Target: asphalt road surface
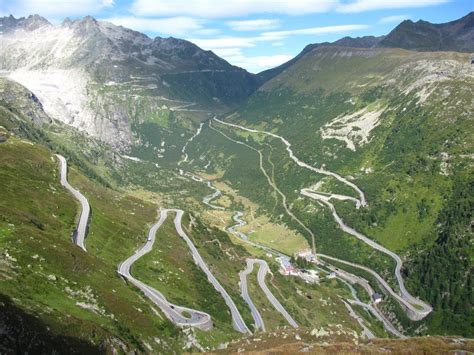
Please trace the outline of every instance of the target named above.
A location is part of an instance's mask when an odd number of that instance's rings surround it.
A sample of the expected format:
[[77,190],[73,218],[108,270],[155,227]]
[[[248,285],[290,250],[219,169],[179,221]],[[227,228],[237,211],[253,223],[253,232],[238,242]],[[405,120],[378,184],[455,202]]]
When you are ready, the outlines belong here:
[[73,240],[75,244],[81,248],[85,251],[87,251],[84,243],[86,236],[87,230],[87,226],[90,213],[90,206],[87,199],[76,189],[72,187],[69,183],[67,179],[67,161],[62,155],[56,154],[57,158],[59,159],[60,165],[60,179],[61,185],[65,187],[80,203],[81,207],[81,211],[78,224],[75,233]]
[[245,269],[239,273],[240,279],[240,285],[242,298],[245,300],[249,307],[254,320],[256,329],[259,329],[265,332],[265,325],[260,313],[254,304],[248,292],[247,281],[247,276],[252,273],[254,264],[251,259],[247,259],[247,264]]
[[[334,218],[344,232],[348,233],[363,241],[373,248],[392,257],[396,261],[395,275],[400,291],[400,295],[396,294],[379,275],[377,279],[392,296],[403,305],[407,312],[408,317],[413,320],[421,320],[432,312],[432,307],[428,304],[416,298],[410,294],[406,288],[401,274],[402,262],[401,258],[396,254],[345,224],[336,212],[335,207],[328,201],[332,198],[354,200],[357,208],[367,205],[366,199],[362,190],[353,183],[339,175],[321,168],[316,168],[298,159],[294,154],[291,148],[291,144],[285,138],[270,132],[256,130],[238,125],[225,122],[214,117],[215,121],[228,126],[251,132],[264,134],[281,140],[285,145],[290,158],[300,166],[315,172],[335,177],[338,180],[354,189],[359,195],[359,200],[352,197],[340,195],[332,195],[328,196],[309,189],[302,189],[300,194],[324,203],[331,211]],[[374,271],[369,269],[371,273],[376,274]]]
[[184,231],[181,223],[184,212],[179,209],[174,209],[172,210],[163,210],[161,213],[171,211],[176,212],[174,223],[177,232],[186,242],[191,252],[196,263],[207,276],[209,281],[221,295],[229,308],[232,316],[234,328],[238,331],[244,333],[251,333],[235,304],[229,295],[209,269],[191,240]]
[[168,210],[162,210],[160,214],[160,218],[157,223],[153,225],[149,231],[146,242],[131,256],[119,265],[117,272],[123,277],[142,291],[152,302],[156,304],[173,323],[179,326],[190,326],[199,328],[203,330],[208,330],[212,329],[212,320],[210,315],[204,312],[176,305],[169,302],[162,293],[148,285],[136,279],[131,273],[131,266],[140,258],[151,251],[153,247],[158,229],[162,226],[167,217]]
[[282,315],[288,322],[292,327],[296,328],[299,326],[296,322],[289,314],[286,310],[271,292],[268,288],[265,282],[265,275],[269,272],[269,268],[267,262],[263,260],[259,259],[252,259],[252,263],[258,263],[260,267],[257,275],[257,279],[259,284],[269,301],[274,307],[277,311],[281,313]]

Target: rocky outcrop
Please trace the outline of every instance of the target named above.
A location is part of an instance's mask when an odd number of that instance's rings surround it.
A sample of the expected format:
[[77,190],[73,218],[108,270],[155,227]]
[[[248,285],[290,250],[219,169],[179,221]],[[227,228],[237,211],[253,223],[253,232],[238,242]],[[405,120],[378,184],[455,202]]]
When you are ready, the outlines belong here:
[[3,106],[2,103],[7,105],[13,114],[20,114],[31,119],[32,122],[38,125],[41,125],[45,123],[51,123],[50,117],[45,113],[42,105],[37,96],[24,87],[10,80],[0,77],[0,106]]
[[61,25],[53,25],[39,15],[16,19],[12,16],[0,18],[0,24],[4,31],[0,56],[0,69],[6,76],[28,88],[39,100],[50,117],[79,129],[119,149],[131,146],[133,120],[140,116],[140,102],[146,100],[153,106],[161,106],[164,100],[187,101],[197,110],[222,111],[234,107],[255,91],[259,83],[256,76],[230,64],[210,51],[206,51],[187,41],[174,38],[151,38],[138,32],[95,19],[89,16],[79,20],[65,19]]

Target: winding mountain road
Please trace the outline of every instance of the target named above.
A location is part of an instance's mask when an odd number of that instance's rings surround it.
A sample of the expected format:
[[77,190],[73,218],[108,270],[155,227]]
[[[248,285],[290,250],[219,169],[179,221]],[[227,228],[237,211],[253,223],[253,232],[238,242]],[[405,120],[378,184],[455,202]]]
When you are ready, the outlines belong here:
[[407,311],[408,317],[413,320],[420,320],[427,316],[432,311],[432,307],[424,302],[412,296],[405,287],[403,278],[401,274],[402,262],[401,258],[396,254],[348,226],[344,222],[337,213],[336,209],[326,196],[321,195],[308,189],[302,189],[300,194],[322,202],[330,209],[336,222],[344,232],[352,235],[377,250],[390,256],[396,262],[395,275],[400,290],[401,296],[394,292],[392,288],[388,284],[378,273],[364,266],[323,255],[324,257],[329,258],[366,271],[372,274],[386,291],[390,293]]
[[[130,273],[131,267],[135,261],[145,254],[151,251],[155,238],[156,233],[166,219],[169,212],[177,213],[174,219],[174,225],[176,230],[179,235],[186,243],[191,252],[196,263],[206,275],[209,281],[221,295],[229,308],[232,316],[234,328],[238,331],[244,333],[250,333],[250,332],[235,304],[223,287],[211,272],[189,237],[187,236],[182,227],[182,218],[185,211],[178,209],[162,209],[160,213],[160,219],[149,231],[147,242],[133,255],[119,265],[117,272],[143,291],[153,302],[159,306],[168,317],[176,324],[182,326],[194,326],[204,330],[208,330],[212,328],[212,321],[209,315],[203,312],[171,304],[166,299],[160,292],[141,282],[134,278]],[[190,318],[183,316],[183,311],[192,314]]]
[[307,164],[296,157],[291,148],[291,143],[284,138],[276,134],[269,132],[265,131],[257,130],[234,124],[229,123],[218,119],[215,116],[213,119],[217,122],[229,126],[243,130],[253,133],[257,133],[267,135],[278,139],[283,142],[290,157],[296,164],[300,166],[315,172],[321,174],[333,177],[354,189],[358,193],[360,198],[360,202],[362,206],[367,206],[365,195],[361,189],[356,185],[345,178],[336,173],[326,170],[323,168],[317,168]]
[[266,331],[263,319],[260,313],[254,304],[248,292],[247,281],[247,277],[252,273],[254,264],[251,259],[247,259],[247,263],[245,269],[239,273],[241,293],[242,297],[248,305],[250,309],[255,324],[255,328],[263,331],[264,332]]
[[297,328],[298,324],[289,314],[268,288],[265,282],[266,274],[270,271],[266,261],[261,259],[247,258],[247,266],[245,270],[240,273],[242,296],[249,305],[257,327],[265,331],[263,320],[260,315],[260,314],[254,305],[248,293],[247,286],[247,277],[253,270],[253,265],[258,264],[259,268],[257,276],[258,283],[268,300],[277,311],[282,314],[282,315],[292,327]]
[[[266,295],[271,304],[277,309],[293,327],[297,327],[298,325],[281,304],[272,294],[266,285],[264,280],[266,274],[269,270],[267,263],[263,260],[259,259],[247,259],[247,267],[240,274],[240,285],[243,299],[246,301],[249,306],[256,328],[265,331],[265,327],[261,316],[251,299],[248,293],[247,282],[247,275],[252,272],[254,263],[259,263],[258,281],[260,286]],[[213,186],[210,181],[206,181],[190,173],[183,173],[184,175],[188,175],[194,180],[198,182],[206,182],[208,187],[214,190],[214,193],[208,195],[203,198],[203,203],[214,209],[225,210],[224,207],[212,204],[211,201],[221,195],[222,193],[219,189]],[[240,218],[243,216],[243,212],[237,211],[233,218],[237,224],[227,228],[228,231],[243,240],[259,248],[265,249],[265,247],[249,241],[247,236],[243,233],[236,230],[236,228],[241,227],[247,223]],[[184,146],[182,152],[187,156],[186,152],[187,144],[190,141],[200,133],[202,129],[202,124],[198,131]],[[262,156],[259,151],[261,168],[265,174],[266,173],[262,165]],[[213,129],[210,123],[210,128]]]
[[[313,167],[298,159],[294,154],[291,148],[291,144],[284,138],[273,133],[269,132],[252,129],[238,125],[225,122],[214,117],[214,121],[235,128],[254,133],[264,134],[281,140],[285,145],[291,159],[300,166],[320,174],[332,176],[357,191],[359,195],[359,200],[352,197],[340,195],[327,196],[309,189],[302,189],[300,193],[305,196],[324,203],[331,211],[335,220],[343,231],[352,235],[361,240],[373,248],[393,258],[396,262],[395,275],[401,293],[401,297],[392,290],[390,294],[396,298],[404,307],[407,312],[408,317],[413,320],[420,320],[424,318],[432,311],[432,307],[428,304],[416,298],[409,293],[406,288],[401,274],[402,262],[401,258],[396,254],[346,225],[344,223],[337,213],[333,205],[329,201],[331,198],[355,200],[357,208],[367,205],[366,199],[362,190],[353,183],[335,173],[326,170]],[[372,270],[371,273],[379,275]],[[390,286],[384,281],[384,285]]]
[[263,156],[261,151],[241,141],[236,140],[230,137],[223,132],[216,128],[212,126],[211,121],[209,121],[209,128],[215,131],[223,136],[227,139],[237,144],[242,145],[252,150],[258,154],[259,158],[259,167],[261,171],[267,180],[268,183],[274,190],[282,199],[282,204],[287,214],[306,231],[312,240],[313,250],[315,253],[315,237],[313,232],[300,220],[293,214],[290,208],[287,203],[286,195],[278,188],[272,179],[268,174],[264,168],[263,163]]
[[226,291],[209,269],[191,240],[186,234],[182,228],[182,218],[184,211],[177,209],[163,210],[176,212],[174,223],[177,232],[186,242],[191,252],[196,263],[207,276],[209,281],[221,295],[229,308],[232,316],[234,328],[238,331],[244,333],[250,333],[250,332],[234,302]]
[[[337,268],[326,262],[324,262],[320,259],[320,263],[329,267],[332,271],[336,272],[337,278],[349,285],[351,289],[354,298],[355,299],[345,303],[347,309],[352,301],[360,302],[360,301],[357,297],[355,290],[348,282],[357,283],[363,287],[371,298],[375,292],[370,286],[369,282],[363,278],[352,274],[346,271]],[[245,242],[257,248],[260,248],[270,253],[280,256],[286,256],[273,248],[266,247],[242,238],[241,234],[235,228],[241,226],[240,219],[242,212],[237,212],[233,219],[238,223],[234,226],[228,227],[227,231],[239,237]],[[365,309],[373,313],[375,317],[381,321],[388,332],[399,338],[404,338],[403,334],[400,333],[382,313],[377,307],[367,304]],[[256,149],[243,142],[231,138],[216,128],[212,127],[210,122],[209,127],[225,137],[232,142],[243,145],[255,151],[258,151]],[[360,205],[360,201],[351,197],[340,195],[335,195],[338,199],[345,200],[351,200],[355,202],[356,206]],[[261,164],[260,168],[270,184],[274,189],[278,189],[274,183],[273,183]],[[361,319],[351,307],[350,315],[353,316],[355,315],[358,322],[361,323]],[[369,337],[371,333],[366,331],[366,327],[364,323],[363,329],[364,333]],[[285,207],[286,196],[279,190],[276,190],[285,197],[283,200],[283,206]],[[325,196],[328,200],[335,196],[331,195],[329,196]],[[319,254],[317,256],[323,256],[325,255]],[[366,305],[361,302],[361,306]],[[291,218],[294,215],[289,214]],[[260,161],[262,160],[260,154]]]
[[354,263],[327,255],[323,254],[316,254],[320,257],[330,260],[345,264],[346,265],[363,270],[373,275],[379,284],[404,308],[406,312],[408,317],[413,320],[418,320],[422,319],[426,316],[422,310],[416,308],[409,302],[394,291],[391,287],[378,273],[371,269],[362,265]]
[[251,261],[254,263],[258,263],[260,266],[257,276],[258,282],[269,301],[274,307],[278,312],[280,312],[292,327],[296,328],[299,326],[296,322],[289,314],[286,310],[271,292],[268,288],[265,282],[265,275],[269,272],[269,268],[267,262],[261,259],[252,259]]
[[61,185],[67,189],[79,202],[81,206],[81,210],[78,224],[76,230],[75,230],[73,239],[74,243],[82,249],[87,252],[84,242],[86,237],[88,221],[90,213],[90,206],[87,199],[76,189],[72,187],[69,183],[67,179],[67,161],[62,155],[56,154],[56,156],[59,160],[60,164],[60,181]]
[[[353,299],[349,299],[347,303],[359,305],[364,308],[375,316],[383,325],[386,331],[399,338],[406,338],[403,334],[399,332],[387,318],[383,314],[378,308],[373,299],[375,292],[373,288],[370,285],[369,281],[360,276],[357,276],[344,270],[338,268],[325,261],[321,261],[321,264],[325,266],[330,270],[336,274],[338,279],[345,283],[350,288]],[[352,284],[359,284],[366,292],[370,298],[370,303],[363,303],[357,296],[357,294]],[[318,254],[319,257],[323,257],[326,255]],[[360,323],[359,319],[356,320]]]
[[[169,302],[162,293],[138,280],[131,274],[131,267],[138,259],[152,250],[155,240],[157,231],[165,221],[169,210],[161,210],[160,217],[157,223],[154,224],[149,231],[147,240],[144,245],[140,248],[131,256],[119,265],[116,272],[138,288],[154,303],[159,307],[167,317],[175,324],[179,326],[187,326],[196,327],[203,330],[208,330],[212,329],[212,320],[209,314],[189,308],[176,305]],[[183,315],[188,313],[190,316]]]
[[[240,284],[242,296],[249,306],[254,319],[256,328],[260,328],[263,332],[265,329],[263,319],[255,306],[248,293],[247,281],[247,277],[253,270],[253,266],[258,263],[259,269],[257,276],[257,282],[269,301],[277,311],[281,313],[291,326],[298,327],[296,322],[271,292],[268,288],[265,282],[265,276],[270,271],[267,263],[265,260],[253,258],[247,258],[246,263],[246,268],[240,274]],[[271,249],[250,241],[247,235],[236,229],[247,224],[242,218],[244,212],[238,211],[234,214],[233,219],[236,223],[236,224],[227,228],[228,231],[247,243],[275,254],[275,251]],[[280,252],[276,252],[280,256]]]

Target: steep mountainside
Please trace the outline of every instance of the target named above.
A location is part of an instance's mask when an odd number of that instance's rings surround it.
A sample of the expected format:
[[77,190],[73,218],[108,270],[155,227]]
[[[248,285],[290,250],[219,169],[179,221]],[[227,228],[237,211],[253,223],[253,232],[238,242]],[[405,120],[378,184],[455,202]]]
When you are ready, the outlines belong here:
[[33,93],[22,86],[10,80],[0,78],[0,99],[1,101],[0,105],[5,111],[7,108],[14,114],[20,114],[30,118],[33,123],[39,125],[47,124],[52,122],[51,118],[44,112],[43,107],[40,101]]
[[[351,203],[335,201],[334,206],[347,224],[402,256],[407,262],[403,270],[411,290],[435,306],[435,311],[423,322],[430,332],[471,335],[472,305],[472,235],[471,223],[473,200],[472,193],[468,193],[473,180],[473,131],[474,103],[471,93],[474,86],[474,69],[468,54],[449,52],[416,52],[399,49],[364,48],[348,48],[332,46],[319,46],[303,55],[284,71],[263,85],[251,98],[226,120],[245,126],[278,134],[290,142],[295,156],[314,167],[322,167],[347,177],[364,191],[369,206],[355,210]],[[356,197],[353,192],[331,178],[308,173],[291,162],[280,142],[275,139],[218,125],[233,137],[245,138],[248,143],[266,153],[274,165],[276,185],[285,193],[292,210],[316,235],[316,247],[323,253],[372,265],[376,262],[373,255],[364,260],[362,249],[354,253],[334,241],[334,235],[341,233],[330,227],[334,219],[323,206],[301,196],[300,192],[309,189]],[[275,207],[270,193],[261,188],[257,180],[240,178],[223,157],[220,168],[227,171],[223,178],[246,182],[240,191],[272,211]],[[310,237],[309,233],[293,222],[303,235]],[[199,150],[200,154],[213,149],[207,146]],[[407,328],[420,326],[404,323]]]
[[65,20],[61,25],[53,26],[44,19],[36,15],[26,18],[16,19],[10,16],[0,19],[3,30],[1,39],[0,70],[6,75],[30,89],[42,102],[47,113],[53,118],[71,125],[116,146],[125,147],[133,143],[133,123],[147,121],[157,114],[168,115],[171,109],[201,116],[208,111],[221,111],[234,106],[252,93],[259,84],[256,77],[242,69],[231,65],[211,52],[203,50],[188,41],[172,38],[150,38],[143,34],[88,17],[75,21]]
[[474,12],[472,12],[462,18],[447,23],[439,24],[435,24],[425,21],[420,20],[415,23],[410,20],[404,21],[391,31],[388,35],[376,37],[374,36],[354,37],[345,37],[331,43],[327,42],[310,44],[305,47],[299,55],[287,62],[277,67],[262,72],[257,74],[264,83],[279,74],[301,59],[304,55],[317,48],[323,46],[334,46],[356,48],[401,48],[420,51],[447,51],[470,52],[474,52]]
[[[459,337],[473,337],[474,234],[472,225],[474,205],[474,66],[468,53],[445,51],[419,51],[381,46],[388,37],[412,45],[431,32],[412,28],[401,36],[374,37],[344,38],[331,44],[312,44],[290,62],[255,76],[184,40],[154,38],[88,17],[54,26],[39,16],[1,18],[0,93],[0,315],[0,353],[152,353],[272,351],[381,352],[427,352],[472,351],[473,342]],[[471,14],[455,23],[434,26],[459,46],[471,46]],[[86,222],[84,249],[75,245],[78,219]],[[61,181],[57,153],[66,159],[68,185]],[[80,212],[85,199],[90,206],[90,215]],[[153,224],[156,233],[147,234]]]
[[451,51],[470,52],[474,51],[474,11],[462,18],[451,22],[440,24],[433,24],[422,20],[415,22],[408,20],[401,23],[384,38],[379,43],[379,47],[393,47],[424,51]]
[[[229,223],[233,212],[219,211],[219,225],[210,212],[203,209],[201,199],[209,193],[208,188],[198,180],[188,179],[172,169],[156,168],[157,164],[130,157],[121,162],[128,177],[135,174],[141,178],[139,186],[111,188],[95,174],[95,170],[111,166],[90,166],[100,152],[87,147],[81,149],[65,139],[67,133],[36,122],[28,113],[37,104],[32,97],[19,102],[16,109],[0,99],[0,159],[2,166],[0,173],[3,197],[0,203],[0,269],[2,328],[0,346],[1,352],[52,352],[60,350],[75,353],[143,352],[172,353],[213,349],[243,337],[232,326],[231,316],[222,297],[210,284],[206,276],[196,265],[187,245],[176,233],[173,222],[169,219],[158,232],[153,250],[134,264],[132,271],[139,279],[163,293],[170,301],[207,312],[212,318],[212,332],[178,328],[169,322],[160,309],[131,284],[125,282],[116,272],[118,265],[146,242],[146,232],[156,219],[156,208],[171,206],[186,209],[183,227],[216,277],[233,299],[245,321],[254,332],[250,311],[240,294],[239,274],[244,268],[248,257],[263,256],[261,251],[247,248],[224,232],[220,223]],[[272,273],[268,286],[279,298],[302,328],[321,328],[329,321],[334,337],[342,335],[346,341],[357,342],[359,327],[347,312],[339,296],[348,294],[345,286],[335,281],[322,284],[317,288],[297,278],[288,279],[278,273],[278,262],[267,257]],[[75,246],[72,239],[78,207],[73,198],[60,184],[58,163],[53,153],[60,153],[67,157],[69,168],[68,179],[89,201],[92,212],[85,241],[87,252]],[[249,276],[248,284],[269,330],[283,327],[288,324],[278,311],[274,309],[258,287],[256,272]],[[17,84],[2,80],[2,86],[14,87],[20,99],[28,91]],[[314,304],[313,299],[325,299],[322,303]],[[78,135],[71,139],[77,141],[85,138]]]

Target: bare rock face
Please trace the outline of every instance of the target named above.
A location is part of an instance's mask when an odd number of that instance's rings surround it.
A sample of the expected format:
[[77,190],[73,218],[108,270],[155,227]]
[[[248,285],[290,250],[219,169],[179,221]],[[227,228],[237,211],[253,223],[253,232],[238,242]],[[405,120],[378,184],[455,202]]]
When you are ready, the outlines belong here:
[[0,77],[0,100],[5,102],[8,106],[13,108],[16,111],[31,119],[32,122],[38,125],[41,125],[45,123],[51,123],[51,119],[44,111],[43,106],[36,95],[24,87],[10,80]]
[[0,73],[26,87],[38,98],[47,114],[53,119],[70,125],[117,148],[127,148],[132,142],[132,121],[141,115],[136,104],[146,98],[153,107],[164,100],[184,100],[192,103],[196,107],[222,111],[234,106],[255,91],[258,85],[257,77],[242,69],[231,65],[211,52],[206,51],[187,41],[174,38],[150,38],[144,34],[105,22],[98,21],[89,16],[81,20],[65,19],[61,25],[53,25],[37,14],[26,18],[16,19],[12,16],[0,18],[1,35]]

